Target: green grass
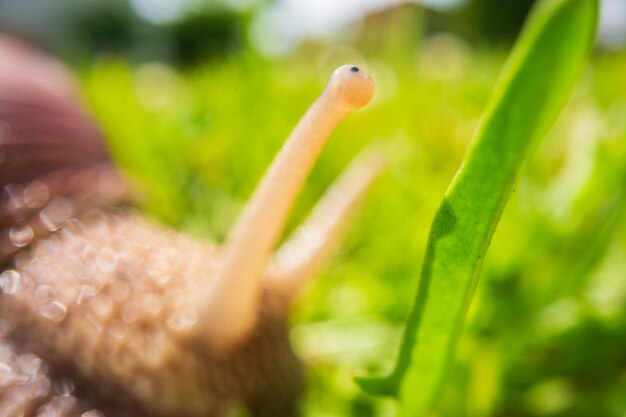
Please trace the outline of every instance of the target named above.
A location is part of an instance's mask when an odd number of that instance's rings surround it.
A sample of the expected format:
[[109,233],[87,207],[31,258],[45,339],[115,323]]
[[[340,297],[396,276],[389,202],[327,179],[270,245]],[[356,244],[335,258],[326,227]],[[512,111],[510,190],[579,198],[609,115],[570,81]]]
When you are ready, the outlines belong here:
[[[452,417],[525,416],[622,417],[626,411],[626,279],[626,229],[623,218],[626,174],[626,55],[597,55],[566,110],[525,171],[494,236],[463,336],[435,415]],[[312,288],[303,295],[294,313],[293,339],[310,367],[310,392],[304,404],[306,417],[339,416],[394,416],[394,403],[363,395],[351,380],[354,369],[389,369],[395,356],[401,329],[413,301],[415,280],[421,266],[431,220],[463,156],[503,63],[504,51],[471,51],[457,41],[439,38],[425,41],[416,61],[413,50],[388,62],[372,52],[365,63],[376,80],[379,94],[373,103],[344,121],[325,150],[293,215],[292,228],[361,147],[375,141],[394,141],[400,157],[371,192],[340,255]],[[320,91],[331,69],[310,53],[280,62],[268,62],[247,53],[182,73],[170,68],[132,67],[120,60],[107,59],[97,62],[83,75],[88,99],[108,135],[115,158],[143,193],[145,211],[191,234],[220,241],[289,130]]]
[[357,381],[365,391],[380,395],[392,395],[398,398],[402,416],[420,416],[428,414],[440,390],[477,284],[483,261],[505,206],[529,155],[560,113],[590,53],[595,37],[598,8],[598,0],[550,0],[537,5],[515,46],[495,87],[484,115],[461,165],[436,213],[432,224],[415,302],[406,324],[397,364],[392,373],[382,377],[359,377]]

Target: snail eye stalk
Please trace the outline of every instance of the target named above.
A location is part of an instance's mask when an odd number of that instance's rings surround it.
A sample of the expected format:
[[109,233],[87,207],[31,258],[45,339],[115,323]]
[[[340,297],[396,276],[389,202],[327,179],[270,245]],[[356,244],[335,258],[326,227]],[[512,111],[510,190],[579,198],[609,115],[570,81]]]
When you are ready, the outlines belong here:
[[352,65],[346,65],[335,70],[321,95],[302,117],[273,161],[228,237],[223,250],[223,262],[214,280],[206,283],[206,291],[201,291],[202,323],[209,345],[217,351],[224,350],[247,335],[254,325],[261,285],[270,256],[285,225],[289,212],[322,148],[337,125],[348,113],[367,104],[374,95],[374,83],[364,71],[354,71]]
[[325,194],[317,204],[307,219],[279,249],[267,273],[267,279],[274,289],[283,296],[285,300],[291,301],[302,287],[323,267],[327,264],[337,250],[342,239],[361,201],[374,181],[387,165],[387,154],[379,149],[373,148],[362,152]]

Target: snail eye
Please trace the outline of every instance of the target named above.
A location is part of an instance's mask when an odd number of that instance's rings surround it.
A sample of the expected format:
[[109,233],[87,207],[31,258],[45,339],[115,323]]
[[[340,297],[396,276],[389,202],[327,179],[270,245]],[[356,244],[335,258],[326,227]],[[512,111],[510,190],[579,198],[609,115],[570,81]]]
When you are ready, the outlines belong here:
[[359,72],[359,68],[356,66],[354,66],[349,69],[353,72]]

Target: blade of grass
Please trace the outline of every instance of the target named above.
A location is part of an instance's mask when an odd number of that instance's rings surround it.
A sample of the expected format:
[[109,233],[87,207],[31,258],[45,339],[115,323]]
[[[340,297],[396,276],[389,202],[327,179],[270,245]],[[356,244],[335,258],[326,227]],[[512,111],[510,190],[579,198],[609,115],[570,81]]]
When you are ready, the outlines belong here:
[[501,214],[525,160],[555,120],[567,99],[594,41],[599,0],[543,0],[536,6],[500,77],[484,116],[460,168],[452,182],[433,220],[416,300],[407,322],[396,367],[390,376],[382,377],[358,377],[356,382],[366,391],[374,394],[399,396],[400,414],[413,417],[423,415],[432,405],[441,385],[477,282],[482,262]]

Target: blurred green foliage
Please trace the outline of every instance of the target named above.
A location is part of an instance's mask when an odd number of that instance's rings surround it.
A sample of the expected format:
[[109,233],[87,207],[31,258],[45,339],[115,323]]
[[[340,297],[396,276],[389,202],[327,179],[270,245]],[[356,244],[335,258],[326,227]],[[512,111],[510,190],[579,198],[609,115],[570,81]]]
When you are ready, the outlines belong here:
[[[26,2],[19,0],[0,0],[0,31],[28,39],[50,50],[56,55],[76,64],[88,62],[95,56],[105,54],[123,54],[133,61],[141,61],[158,59],[185,65],[221,58],[233,52],[240,51],[246,42],[245,27],[252,11],[238,10],[226,1],[211,0],[207,1],[182,0],[160,2],[123,0],[49,0]],[[153,14],[164,15],[163,21],[153,21],[140,14],[132,3],[140,3]],[[180,5],[172,7],[178,1]]]
[[431,25],[434,29],[441,28],[448,30],[453,30],[462,35],[466,39],[494,43],[512,42],[521,29],[526,16],[536,0],[471,0],[463,3],[459,8],[447,13],[434,13]]
[[[335,133],[315,169],[290,223],[292,229],[359,149],[374,141],[391,141],[399,157],[372,191],[339,256],[313,287],[303,295],[294,315],[293,339],[310,368],[310,391],[303,404],[306,416],[392,416],[395,410],[392,403],[362,395],[351,380],[353,370],[365,367],[392,365],[401,329],[412,302],[432,216],[458,166],[502,64],[506,51],[471,50],[456,38],[441,35],[424,40],[416,57],[411,50],[394,57],[373,55],[362,58],[346,49],[317,51],[304,50],[280,62],[268,62],[248,52],[182,72],[158,63],[132,67],[122,60],[100,59],[82,74],[89,101],[105,129],[118,162],[142,193],[146,212],[193,235],[221,240],[290,129],[318,94],[336,61],[322,57],[349,57],[365,67],[376,80],[378,92],[373,104],[349,117]],[[626,204],[626,54],[597,55],[559,121],[535,155],[513,195],[495,235],[453,368],[435,415],[448,417],[515,416],[623,417],[626,409],[626,226],[622,215]]]

